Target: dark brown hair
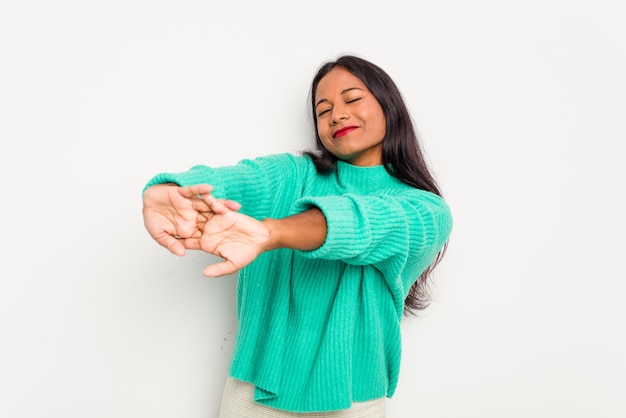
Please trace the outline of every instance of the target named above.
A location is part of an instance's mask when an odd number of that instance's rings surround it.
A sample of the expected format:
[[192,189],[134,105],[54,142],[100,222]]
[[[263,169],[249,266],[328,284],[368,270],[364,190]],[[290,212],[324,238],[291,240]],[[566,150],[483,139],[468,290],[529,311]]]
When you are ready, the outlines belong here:
[[[395,83],[387,73],[378,66],[362,58],[351,55],[344,55],[335,60],[324,63],[318,70],[312,82],[310,90],[310,107],[315,131],[316,151],[307,150],[303,153],[311,157],[319,173],[328,173],[335,170],[337,157],[325,149],[317,132],[317,116],[315,110],[315,95],[320,80],[335,67],[340,67],[348,71],[362,81],[382,107],[386,122],[386,132],[383,142],[383,164],[390,174],[408,185],[443,196],[427,164],[410,115],[400,92]],[[443,256],[447,247],[446,243],[429,267],[425,269],[411,288],[405,300],[404,313],[408,314],[425,309],[429,304],[431,299],[428,278]]]

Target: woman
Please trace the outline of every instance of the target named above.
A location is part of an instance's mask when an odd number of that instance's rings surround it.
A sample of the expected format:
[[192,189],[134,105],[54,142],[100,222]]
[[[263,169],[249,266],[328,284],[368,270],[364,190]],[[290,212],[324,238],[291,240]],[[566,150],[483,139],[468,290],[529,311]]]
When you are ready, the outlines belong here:
[[225,259],[206,268],[203,274],[214,277],[239,271],[237,307],[239,326],[221,412],[222,417],[356,416],[363,417],[384,417],[384,399],[393,395],[397,384],[401,353],[400,322],[403,314],[424,308],[428,304],[427,276],[441,258],[452,227],[451,214],[425,162],[409,113],[394,82],[379,66],[355,56],[343,56],[320,67],[311,85],[311,109],[316,131],[317,149],[300,155],[282,154],[241,161],[235,166],[216,168],[197,166],[184,173],[162,173],[152,178],[144,190],[144,218],[147,231],[162,245],[180,256],[187,249],[200,249]]

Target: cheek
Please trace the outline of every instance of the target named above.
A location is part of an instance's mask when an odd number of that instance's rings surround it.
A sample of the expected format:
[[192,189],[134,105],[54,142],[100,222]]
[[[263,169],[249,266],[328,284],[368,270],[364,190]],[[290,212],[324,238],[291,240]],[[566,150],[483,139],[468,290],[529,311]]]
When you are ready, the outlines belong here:
[[386,120],[381,110],[381,113],[378,114],[377,121],[376,125],[377,125],[379,131],[382,135],[383,138],[386,133]]
[[333,146],[332,142],[327,139],[327,137],[322,134],[318,131],[318,136],[320,140],[322,145],[326,150],[329,150],[334,147]]
[[327,134],[326,130],[323,128],[323,124],[321,124],[318,120],[317,125],[317,134],[318,136],[323,142]]
[[370,113],[366,119],[368,121],[367,125],[367,129],[370,134],[374,134],[378,136],[384,137],[386,130],[386,121],[384,115],[380,115],[377,111],[376,113]]
[[329,149],[329,147],[332,147],[332,143],[331,143],[322,136],[320,136],[320,139],[322,144],[324,148]]

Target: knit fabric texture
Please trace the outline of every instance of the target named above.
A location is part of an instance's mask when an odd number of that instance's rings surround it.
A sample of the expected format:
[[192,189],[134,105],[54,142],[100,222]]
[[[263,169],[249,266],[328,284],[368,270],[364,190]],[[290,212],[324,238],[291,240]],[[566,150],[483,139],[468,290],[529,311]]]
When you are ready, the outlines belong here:
[[255,385],[254,400],[261,404],[292,412],[334,411],[349,408],[352,402],[362,402],[393,395],[398,381],[401,355],[400,323],[403,316],[404,301],[411,286],[434,259],[448,238],[452,227],[451,213],[445,201],[435,194],[414,188],[391,176],[383,166],[359,167],[339,160],[336,171],[323,175],[318,173],[309,156],[279,154],[241,161],[236,165],[217,168],[197,165],[186,172],[157,174],[145,187],[161,183],[174,183],[184,186],[206,183],[214,186],[213,194],[218,198],[227,198],[241,203],[241,212],[257,219],[282,218],[317,206],[326,217],[328,235],[322,246],[312,251],[278,249],[263,253],[253,262],[239,272],[237,296],[238,331],[230,368],[230,376]]

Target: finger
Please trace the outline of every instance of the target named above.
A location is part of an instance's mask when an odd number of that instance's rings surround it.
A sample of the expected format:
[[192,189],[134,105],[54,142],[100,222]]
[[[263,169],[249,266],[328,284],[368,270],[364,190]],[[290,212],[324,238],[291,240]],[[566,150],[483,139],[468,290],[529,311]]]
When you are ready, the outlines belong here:
[[196,217],[196,225],[203,224],[207,222],[212,216],[212,213],[208,212],[204,212],[202,213],[198,213]]
[[210,265],[205,268],[202,274],[207,277],[216,277],[214,278],[220,277],[231,274],[235,273],[239,270],[233,266],[228,260]]
[[173,254],[180,256],[185,256],[185,248],[183,244],[176,238],[166,233],[164,233],[155,239],[162,246],[166,248]]
[[[190,235],[185,237],[184,239],[200,239],[202,236],[205,223],[201,223],[203,224],[196,225],[198,226],[192,231]],[[185,245],[184,242],[183,245]]]
[[[192,201],[192,205],[193,209],[207,216],[212,210],[210,206],[203,200],[199,198],[194,198]],[[241,204],[237,201],[226,199],[217,199],[222,203],[231,211],[239,211],[241,208]]]
[[238,202],[233,200],[225,199],[219,199],[227,208],[233,211],[239,211],[241,208],[241,204]]
[[188,198],[192,198],[196,196],[200,196],[211,193],[213,189],[213,186],[208,184],[197,184],[197,185],[182,187],[179,189],[179,193],[184,197]]
[[191,250],[199,250],[201,249],[200,242],[200,236],[196,237],[184,239],[180,241],[181,245],[185,248]]
[[191,199],[193,209],[198,212],[209,212],[211,211],[210,207],[205,201],[200,198],[199,198],[194,195]]
[[216,214],[223,214],[227,213],[231,211],[223,202],[217,199],[211,194],[206,194],[202,196],[203,200],[207,203],[212,211]]

